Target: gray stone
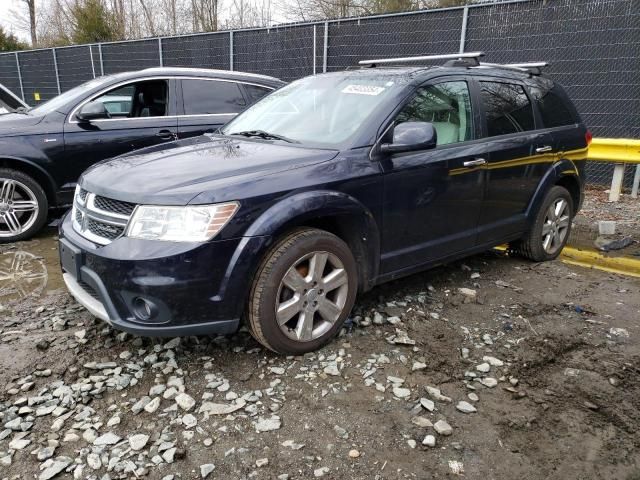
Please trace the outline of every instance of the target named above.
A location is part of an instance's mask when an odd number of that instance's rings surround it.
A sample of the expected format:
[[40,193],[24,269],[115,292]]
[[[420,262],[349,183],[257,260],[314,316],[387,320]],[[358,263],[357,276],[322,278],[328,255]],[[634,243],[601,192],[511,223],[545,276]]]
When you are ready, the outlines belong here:
[[197,420],[195,416],[191,414],[187,414],[182,417],[182,423],[188,428],[192,428],[196,426],[197,424]]
[[486,373],[489,372],[491,367],[490,364],[485,362],[476,366],[476,370],[482,373]]
[[281,426],[281,421],[279,416],[274,415],[269,418],[260,417],[257,422],[253,423],[258,433],[271,431],[278,430]]
[[155,413],[158,408],[159,408],[161,400],[160,397],[154,397],[150,402],[145,405],[144,410],[149,413]]
[[55,447],[50,446],[48,447],[43,447],[38,450],[37,454],[37,458],[39,461],[43,461],[52,457],[55,451]]
[[102,435],[96,439],[93,443],[96,446],[113,445],[119,442],[122,438],[111,432]]
[[50,459],[44,462],[41,466],[45,468],[41,472],[39,476],[39,480],[48,480],[54,477],[61,472],[67,468],[73,461],[70,457],[59,456],[54,460]]
[[180,408],[186,411],[192,410],[197,402],[189,395],[185,393],[180,393],[175,397],[175,401]]
[[434,424],[434,428],[439,435],[448,436],[452,434],[452,427],[444,420],[439,420]]
[[426,435],[423,441],[422,442],[423,445],[430,447],[435,447],[436,443],[436,441],[435,436],[431,435]]
[[137,451],[142,450],[146,445],[149,439],[149,435],[143,434],[136,434],[128,438],[129,444],[132,450]]
[[456,409],[464,413],[475,413],[477,410],[474,406],[469,403],[465,401],[459,401],[457,405],[456,404]]
[[431,400],[426,398],[422,398],[421,397],[420,402],[421,406],[430,412],[433,412],[435,409],[435,403]]
[[200,466],[200,471],[202,479],[204,479],[213,472],[215,468],[215,464],[205,464]]
[[101,459],[99,455],[95,453],[90,453],[87,457],[86,462],[87,460],[87,465],[94,470],[98,470],[102,467],[102,463]]

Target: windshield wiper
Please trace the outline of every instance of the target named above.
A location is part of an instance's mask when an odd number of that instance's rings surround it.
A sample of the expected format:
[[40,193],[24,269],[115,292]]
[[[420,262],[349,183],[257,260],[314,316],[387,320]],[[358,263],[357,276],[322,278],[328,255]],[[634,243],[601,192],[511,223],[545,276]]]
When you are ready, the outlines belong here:
[[14,111],[14,113],[25,114],[29,114],[27,113],[30,109],[29,107],[19,106],[21,107],[17,107]]
[[267,132],[263,130],[251,130],[249,131],[243,131],[230,133],[229,135],[238,135],[248,137],[256,137],[269,140],[281,140],[290,143],[301,143],[297,141],[280,135]]

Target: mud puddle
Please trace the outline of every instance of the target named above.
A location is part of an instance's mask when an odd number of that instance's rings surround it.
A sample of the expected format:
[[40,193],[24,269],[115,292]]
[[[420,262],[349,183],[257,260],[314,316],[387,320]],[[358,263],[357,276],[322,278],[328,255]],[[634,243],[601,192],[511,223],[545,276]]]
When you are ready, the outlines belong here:
[[31,298],[39,297],[49,291],[63,287],[63,283],[59,265],[57,239],[54,229],[47,228],[35,238],[29,241],[5,245],[0,245],[0,310],[16,304]]

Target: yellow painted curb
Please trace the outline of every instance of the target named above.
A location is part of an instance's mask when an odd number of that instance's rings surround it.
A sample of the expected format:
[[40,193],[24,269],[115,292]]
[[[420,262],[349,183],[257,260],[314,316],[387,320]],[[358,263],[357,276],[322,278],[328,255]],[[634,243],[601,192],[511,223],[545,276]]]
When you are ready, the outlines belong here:
[[[606,256],[596,250],[584,249],[580,249],[572,247],[565,247],[559,257],[561,261],[568,264],[580,266],[640,278],[640,259],[628,257],[614,257]],[[504,253],[507,249],[507,245],[501,245],[493,248]]]
[[560,258],[564,263],[602,270],[609,272],[631,276],[640,278],[640,259],[628,257],[614,257],[606,256],[595,250],[583,250],[571,247],[565,247],[561,253]]

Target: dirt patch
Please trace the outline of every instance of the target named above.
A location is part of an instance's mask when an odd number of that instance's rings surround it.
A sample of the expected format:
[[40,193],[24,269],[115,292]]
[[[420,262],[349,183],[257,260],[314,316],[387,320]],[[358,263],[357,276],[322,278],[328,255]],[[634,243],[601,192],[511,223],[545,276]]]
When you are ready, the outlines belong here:
[[[301,357],[280,357],[264,350],[244,331],[229,337],[196,337],[159,341],[122,334],[95,320],[57,287],[54,266],[49,270],[48,285],[42,292],[5,305],[0,314],[0,463],[0,478],[32,478],[62,467],[56,478],[173,478],[201,478],[201,466],[216,465],[209,478],[274,478],[427,479],[456,477],[506,479],[640,479],[640,281],[557,263],[534,264],[490,253],[382,286],[359,298],[352,320],[334,342],[319,352]],[[185,411],[167,391],[174,388],[195,400],[195,406]],[[234,413],[219,415],[205,413],[206,402],[239,407]],[[431,425],[444,419],[453,430],[450,436],[439,435]],[[150,437],[139,451],[131,448],[134,434]],[[56,244],[45,237],[35,246],[49,252]],[[478,410],[467,414],[455,408],[463,400]],[[118,437],[114,444],[100,445],[108,432]],[[435,436],[435,448],[421,445],[426,435]],[[427,391],[426,386],[439,388],[441,397]],[[153,407],[135,413],[145,401]],[[18,247],[28,252],[29,242]]]

